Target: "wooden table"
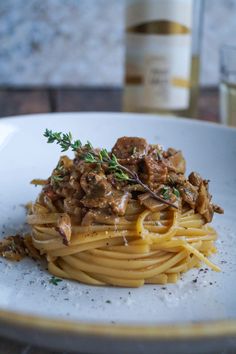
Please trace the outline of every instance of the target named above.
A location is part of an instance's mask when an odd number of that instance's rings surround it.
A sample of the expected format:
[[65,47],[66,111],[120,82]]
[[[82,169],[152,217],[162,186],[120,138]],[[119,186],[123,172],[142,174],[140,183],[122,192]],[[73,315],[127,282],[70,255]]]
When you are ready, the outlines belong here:
[[[78,89],[66,88],[61,89],[0,89],[0,117],[23,114],[36,113],[80,111],[121,111],[122,90],[117,88],[82,88]],[[199,119],[213,121],[217,122],[219,120],[218,107],[218,91],[214,88],[200,90],[199,111],[198,115]],[[41,348],[37,348],[26,344],[18,343],[8,339],[0,338],[0,354],[56,354],[59,352],[46,350]],[[61,354],[68,354],[64,352]]]
[[[22,114],[56,112],[91,111],[121,111],[122,90],[118,88],[83,88],[77,89],[73,88],[43,89],[0,89],[0,117]],[[218,90],[215,88],[209,88],[207,89],[201,89],[199,100],[198,119],[218,122],[219,119],[218,100]]]

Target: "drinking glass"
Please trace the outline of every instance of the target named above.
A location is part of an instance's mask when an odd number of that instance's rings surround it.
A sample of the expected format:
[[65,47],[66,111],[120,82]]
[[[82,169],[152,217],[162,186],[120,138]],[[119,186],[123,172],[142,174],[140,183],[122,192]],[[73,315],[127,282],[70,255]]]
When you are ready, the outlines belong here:
[[236,46],[227,45],[223,45],[220,50],[220,111],[221,123],[231,126],[236,126]]

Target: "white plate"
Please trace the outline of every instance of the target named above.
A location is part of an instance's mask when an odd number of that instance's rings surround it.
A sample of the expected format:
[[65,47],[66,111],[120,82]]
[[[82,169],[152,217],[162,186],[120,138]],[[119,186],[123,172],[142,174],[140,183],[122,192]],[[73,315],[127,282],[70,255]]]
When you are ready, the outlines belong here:
[[159,286],[148,285],[138,289],[129,289],[106,287],[92,287],[69,281],[62,281],[57,287],[49,282],[51,277],[43,267],[28,259],[15,264],[1,258],[0,269],[0,333],[16,338],[20,338],[39,344],[96,353],[132,353],[157,352],[158,349],[165,353],[194,352],[224,348],[236,348],[236,219],[235,215],[236,199],[236,130],[222,127],[215,124],[205,123],[189,120],[147,115],[108,113],[65,113],[15,117],[0,120],[0,230],[7,234],[23,228],[25,213],[23,205],[36,197],[40,189],[28,184],[34,177],[45,178],[56,164],[60,154],[59,146],[47,144],[43,134],[45,128],[66,132],[71,131],[74,136],[84,141],[88,139],[96,146],[111,147],[119,136],[142,136],[152,143],[159,143],[167,147],[171,146],[182,150],[186,158],[188,171],[195,170],[205,177],[211,180],[210,189],[214,197],[214,201],[224,207],[225,215],[215,215],[213,224],[219,234],[217,245],[219,252],[212,260],[223,268],[221,273],[192,271],[184,275],[182,280],[175,285]]

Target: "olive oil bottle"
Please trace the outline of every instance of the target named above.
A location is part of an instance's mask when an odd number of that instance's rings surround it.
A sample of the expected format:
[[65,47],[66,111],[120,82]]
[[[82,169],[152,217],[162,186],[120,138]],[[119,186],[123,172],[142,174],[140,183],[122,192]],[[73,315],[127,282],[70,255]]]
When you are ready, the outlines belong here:
[[203,0],[127,0],[126,13],[126,46],[125,79],[123,102],[123,110],[127,112],[139,112],[169,114],[173,114],[178,116],[195,117],[197,109],[198,92],[199,82],[200,50],[203,8]]

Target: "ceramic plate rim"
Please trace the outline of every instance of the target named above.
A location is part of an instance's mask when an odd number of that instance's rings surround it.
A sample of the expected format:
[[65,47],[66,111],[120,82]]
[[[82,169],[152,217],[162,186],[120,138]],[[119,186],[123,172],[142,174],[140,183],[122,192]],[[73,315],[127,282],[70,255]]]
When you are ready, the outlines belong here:
[[100,338],[109,337],[130,339],[139,341],[140,339],[153,340],[171,340],[202,339],[223,337],[236,336],[236,320],[221,320],[191,323],[186,323],[166,325],[144,325],[122,324],[110,326],[108,324],[88,322],[84,323],[79,321],[61,320],[43,316],[32,315],[28,315],[13,311],[0,310],[0,320],[1,322],[10,326],[15,325],[19,327],[26,327],[35,330],[39,330],[47,332],[51,332],[62,333],[70,335],[84,335],[100,337]]
[[[11,326],[15,325],[19,327],[29,327],[34,330],[38,329],[48,332],[55,331],[59,333],[64,332],[71,334],[85,335],[103,337],[108,337],[108,336],[125,338],[153,340],[188,339],[197,339],[221,337],[236,336],[236,320],[227,320],[199,321],[195,323],[186,323],[166,325],[142,325],[124,324],[111,326],[103,323],[99,323],[88,322],[84,323],[80,321],[61,320],[44,316],[33,315],[29,315],[15,311],[8,311],[0,309],[0,322]],[[0,127],[2,122],[18,120],[27,119],[37,115],[37,120],[40,116],[45,117],[49,115],[57,115],[61,116],[66,115],[74,116],[79,115],[89,115],[93,114],[100,115],[129,115],[130,117],[137,115],[141,117],[147,114],[114,112],[92,112],[61,112],[45,113],[29,114],[4,117],[0,119]],[[213,122],[200,121],[195,119],[182,118],[171,116],[166,116],[158,115],[159,118],[164,118],[169,120],[180,121],[184,123],[210,126],[221,130],[232,131],[236,132],[236,128],[226,127]],[[149,117],[155,117],[155,115],[149,115]]]
[[197,125],[201,126],[202,125],[213,127],[220,130],[232,131],[236,133],[236,127],[230,127],[216,122],[201,120],[193,118],[183,117],[179,117],[171,115],[157,114],[151,114],[131,112],[126,112],[108,111],[102,112],[104,111],[78,111],[70,112],[66,111],[64,112],[60,112],[38,113],[33,113],[18,115],[8,116],[4,117],[0,117],[0,123],[6,121],[10,120],[14,121],[18,121],[22,119],[26,119],[31,118],[35,116],[39,118],[39,117],[45,117],[49,115],[56,116],[60,116],[67,115],[71,116],[82,115],[95,115],[100,116],[105,115],[108,117],[111,115],[123,115],[121,116],[128,115],[131,119],[135,119],[134,116],[142,117],[147,116],[150,118],[166,119],[170,121],[179,121],[183,123]]

